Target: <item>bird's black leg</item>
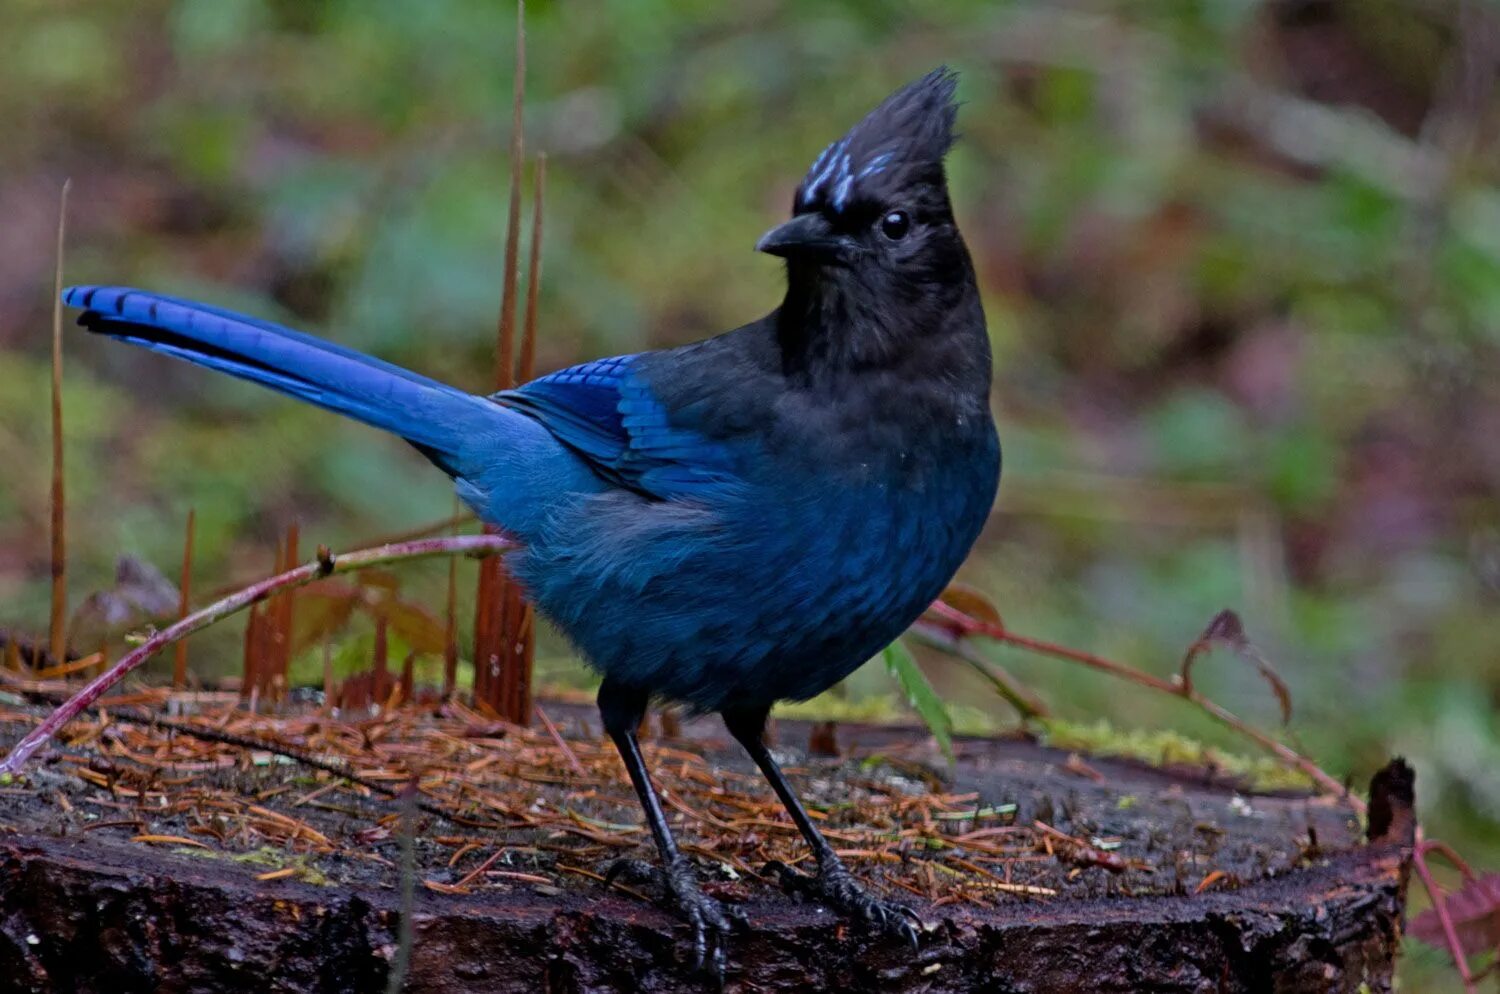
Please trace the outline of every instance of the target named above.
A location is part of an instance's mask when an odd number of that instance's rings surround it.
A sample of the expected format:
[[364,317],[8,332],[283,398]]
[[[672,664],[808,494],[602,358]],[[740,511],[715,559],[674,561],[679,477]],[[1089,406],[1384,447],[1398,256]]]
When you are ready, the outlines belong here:
[[[636,731],[646,710],[650,695],[640,690],[606,679],[599,690],[598,705],[603,725],[618,749],[644,811],[661,859],[665,901],[693,927],[695,964],[699,969],[707,967],[722,984],[730,920],[723,906],[702,892],[690,863],[678,848],[667,823],[658,797],[649,777],[638,743]],[[639,861],[618,861],[610,870],[608,876],[611,880],[623,872],[633,876],[642,876]],[[653,877],[648,868],[644,875]]]
[[723,719],[728,730],[746,750],[768,780],[799,830],[813,851],[818,867],[817,875],[808,877],[778,862],[771,864],[789,890],[824,902],[845,914],[863,919],[878,927],[900,935],[913,945],[917,945],[918,935],[913,923],[922,924],[915,913],[900,903],[883,901],[870,894],[847,869],[808,815],[764,742],[763,735],[768,709],[723,711]]

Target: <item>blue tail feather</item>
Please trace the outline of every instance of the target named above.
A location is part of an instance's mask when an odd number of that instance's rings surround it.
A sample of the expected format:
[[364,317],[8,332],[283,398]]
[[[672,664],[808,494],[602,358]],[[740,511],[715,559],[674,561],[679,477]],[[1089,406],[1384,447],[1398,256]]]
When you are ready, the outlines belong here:
[[498,410],[493,402],[336,344],[271,323],[199,303],[122,287],[76,286],[64,292],[65,303],[86,309],[78,322],[93,331],[271,387],[286,394],[392,432],[415,444],[451,473],[460,472],[455,460],[460,446],[479,421],[493,420]]
[[66,304],[86,309],[78,322],[91,331],[248,380],[404,437],[456,480],[458,495],[486,521],[527,542],[542,532],[559,498],[601,491],[606,484],[540,423],[524,413],[322,339],[205,304],[123,287],[77,286],[64,291]]

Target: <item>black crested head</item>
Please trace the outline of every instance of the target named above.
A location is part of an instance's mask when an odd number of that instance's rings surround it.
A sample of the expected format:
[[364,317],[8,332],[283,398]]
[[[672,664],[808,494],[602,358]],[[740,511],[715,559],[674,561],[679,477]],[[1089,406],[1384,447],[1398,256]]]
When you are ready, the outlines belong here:
[[799,186],[794,201],[794,213],[825,209],[839,214],[860,199],[878,199],[883,193],[924,182],[944,187],[943,159],[955,140],[954,127],[958,106],[954,99],[958,75],[941,66],[892,94],[842,137],[823,150]]
[[787,259],[789,292],[777,316],[778,334],[789,365],[814,371],[892,365],[918,352],[943,351],[944,343],[983,359],[983,380],[988,383],[987,345],[971,261],[953,217],[942,160],[954,142],[956,75],[944,66],[897,91],[820,154],[797,190],[792,219],[765,234],[757,248]]

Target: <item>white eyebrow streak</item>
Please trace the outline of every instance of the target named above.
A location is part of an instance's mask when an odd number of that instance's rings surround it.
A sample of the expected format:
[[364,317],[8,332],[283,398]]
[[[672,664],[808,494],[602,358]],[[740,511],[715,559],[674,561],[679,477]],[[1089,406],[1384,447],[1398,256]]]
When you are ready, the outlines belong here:
[[864,166],[858,175],[859,180],[883,171],[886,166],[893,157],[893,153],[889,152],[885,152],[877,156]]
[[835,189],[833,204],[836,210],[841,212],[844,208],[846,202],[850,191],[850,187],[853,179],[852,175],[846,173]]
[[839,178],[833,190],[833,205],[836,211],[842,211],[848,196],[853,179],[851,156],[845,152],[839,160],[836,174]]
[[810,169],[804,190],[804,200],[810,202],[823,182],[827,180],[839,163],[848,159],[847,154],[841,157],[835,153],[842,151],[844,140],[840,139],[824,149]]

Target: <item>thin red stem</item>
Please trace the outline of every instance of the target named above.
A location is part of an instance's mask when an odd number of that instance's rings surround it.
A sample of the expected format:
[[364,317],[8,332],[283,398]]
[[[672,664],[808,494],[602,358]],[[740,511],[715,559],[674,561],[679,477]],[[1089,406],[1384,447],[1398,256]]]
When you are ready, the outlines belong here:
[[[1431,900],[1434,912],[1443,931],[1446,944],[1467,993],[1475,990],[1474,980],[1469,968],[1464,948],[1458,936],[1456,927],[1449,913],[1444,894],[1432,876],[1425,857],[1426,852],[1440,848],[1446,850],[1446,846],[1423,841],[1415,847],[1412,857],[1412,864]],[[1467,867],[1460,859],[1459,865]]]
[[1222,724],[1247,737],[1288,765],[1302,772],[1327,792],[1341,797],[1362,816],[1368,808],[1363,800],[1348,792],[1344,785],[1313,762],[1216,703],[1181,683],[1163,679],[1130,666],[1093,654],[1046,641],[1012,633],[1001,625],[975,618],[941,601],[936,601],[929,611],[952,626],[955,637],[978,635],[1041,654],[1085,665],[1144,687],[1172,695],[1190,702]]
[[[187,516],[179,593],[179,620],[187,616],[191,597],[191,578],[195,525],[195,509],[190,508]],[[174,669],[173,686],[178,689],[185,687],[187,678],[187,644],[185,639],[176,643],[174,655]]]
[[[457,640],[457,559],[450,558],[448,566],[445,612],[445,635],[443,681],[442,695],[444,700],[451,698],[455,691],[458,655]],[[457,516],[457,497],[455,497],[455,520]]]
[[524,383],[533,378],[535,369],[536,332],[541,274],[546,158],[544,154],[538,156],[534,169],[533,204],[527,285],[519,366],[518,382]]
[[507,552],[514,544],[500,536],[474,535],[433,538],[361,550],[335,557],[321,550],[317,560],[256,582],[205,607],[157,633],[115,663],[51,713],[34,730],[20,740],[0,764],[0,776],[16,774],[34,753],[62,728],[117,683],[165,647],[228,616],[262,601],[277,591],[303,586],[326,576],[394,562],[439,555],[463,555],[488,556]]
[[525,69],[524,2],[518,2],[517,15],[512,127],[510,149],[510,179],[509,202],[503,270],[502,300],[499,318],[495,376],[497,390],[515,386],[515,316],[521,212],[521,174],[523,169],[524,135],[523,116]]
[[67,647],[66,626],[67,592],[65,494],[62,382],[63,349],[62,344],[62,309],[63,267],[68,199],[71,179],[64,181],[60,196],[56,246],[55,280],[52,316],[51,399],[52,467],[50,502],[51,602],[50,606],[49,649],[55,662],[64,662]]

